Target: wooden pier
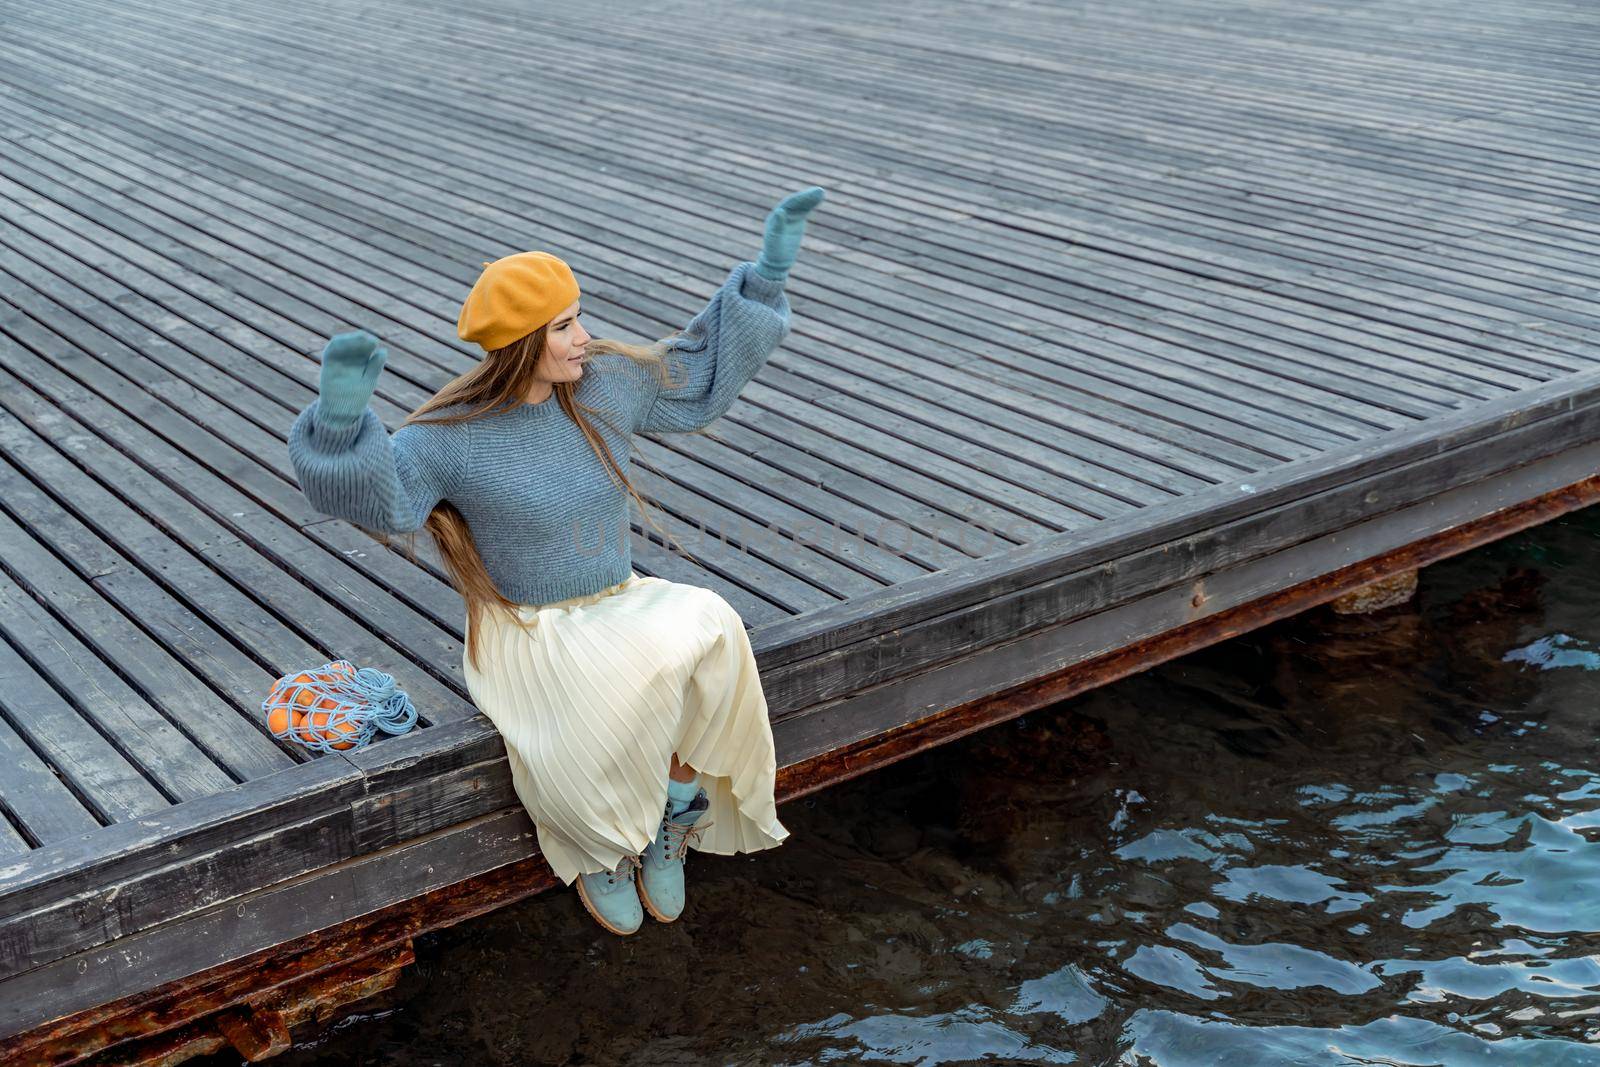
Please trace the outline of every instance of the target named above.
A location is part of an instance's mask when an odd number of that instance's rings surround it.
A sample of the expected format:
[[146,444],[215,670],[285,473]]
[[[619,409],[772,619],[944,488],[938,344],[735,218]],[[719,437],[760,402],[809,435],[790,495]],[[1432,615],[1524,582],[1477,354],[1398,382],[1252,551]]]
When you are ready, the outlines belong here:
[[[634,526],[635,570],[718,590],[750,625],[778,740],[782,796],[792,797],[1600,499],[1600,171],[1594,156],[1600,14],[1579,0],[1214,3],[661,3],[598,9],[512,0],[203,4],[195,0],[16,0],[0,17],[0,1062],[172,1062],[227,1046],[262,1059],[343,1003],[391,984],[415,936],[550,886],[493,726],[470,705],[461,669],[462,607],[424,537],[420,565],[310,508],[297,488],[284,443],[293,415],[315,396],[320,348],[330,333],[365,325],[391,349],[376,406],[391,427],[477,357],[455,338],[455,315],[483,260],[532,247],[557,251],[580,276],[591,333],[645,341],[683,326],[736,261],[755,257],[767,209],[809,183],[827,188],[789,286],[796,328],[729,413],[702,434],[641,438],[634,476],[692,560]],[[410,734],[315,759],[267,733],[259,706],[277,675],[341,656],[394,674],[422,715]]]

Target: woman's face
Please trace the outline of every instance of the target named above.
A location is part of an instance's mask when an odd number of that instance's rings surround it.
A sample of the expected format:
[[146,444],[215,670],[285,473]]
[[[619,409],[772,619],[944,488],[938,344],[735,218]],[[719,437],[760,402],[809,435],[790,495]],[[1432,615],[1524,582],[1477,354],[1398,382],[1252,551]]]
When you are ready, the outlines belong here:
[[579,320],[581,299],[569,305],[554,317],[547,328],[544,352],[540,362],[538,376],[552,382],[577,380],[583,376],[582,361],[585,356],[585,347],[591,338]]

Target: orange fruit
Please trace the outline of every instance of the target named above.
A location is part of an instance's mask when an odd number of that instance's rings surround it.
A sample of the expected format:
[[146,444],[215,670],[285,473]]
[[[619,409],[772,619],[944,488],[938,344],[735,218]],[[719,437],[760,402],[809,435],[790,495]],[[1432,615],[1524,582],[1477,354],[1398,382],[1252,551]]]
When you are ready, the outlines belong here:
[[[338,720],[332,711],[312,711],[308,717],[313,735],[330,742],[331,747],[338,749],[348,749],[355,746],[355,740],[336,740],[342,735],[351,735],[358,734],[361,728],[359,723],[350,718]],[[330,702],[332,706],[337,707],[336,703]]]
[[332,710],[327,708],[329,701],[323,701],[323,709],[310,712],[307,717],[313,728],[318,729],[328,728],[334,725],[337,719],[336,712],[336,704]]
[[[355,723],[347,721],[334,726],[337,732],[347,734],[355,734],[359,732],[359,728]],[[348,740],[331,742],[331,747],[336,749],[345,750],[355,747],[356,742],[353,738]],[[332,736],[326,733],[325,737]]]

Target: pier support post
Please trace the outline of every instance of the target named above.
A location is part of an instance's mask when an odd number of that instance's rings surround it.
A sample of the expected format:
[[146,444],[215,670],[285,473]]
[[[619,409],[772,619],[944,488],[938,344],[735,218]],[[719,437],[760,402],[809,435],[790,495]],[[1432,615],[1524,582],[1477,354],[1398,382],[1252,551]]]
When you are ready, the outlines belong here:
[[302,980],[287,984],[212,1017],[211,1024],[248,1063],[262,1061],[290,1049],[298,1029],[307,1028],[314,1034],[345,1013],[348,1007],[397,985],[401,969],[415,961],[410,939]]
[[1345,593],[1329,602],[1335,612],[1341,614],[1366,614],[1409,601],[1415,593],[1418,581],[1418,570],[1413,568],[1395,573]]

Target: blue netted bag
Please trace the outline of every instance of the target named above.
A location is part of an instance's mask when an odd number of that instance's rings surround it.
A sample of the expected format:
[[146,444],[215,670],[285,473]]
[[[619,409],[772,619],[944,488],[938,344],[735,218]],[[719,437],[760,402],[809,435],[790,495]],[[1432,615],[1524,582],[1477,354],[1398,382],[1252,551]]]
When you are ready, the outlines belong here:
[[367,745],[380,729],[391,736],[409,731],[417,721],[417,712],[405,691],[397,687],[392,676],[372,668],[356,668],[350,661],[341,659],[316,667],[280,677],[261,706],[271,733],[277,738],[295,741],[318,752],[346,750]]

